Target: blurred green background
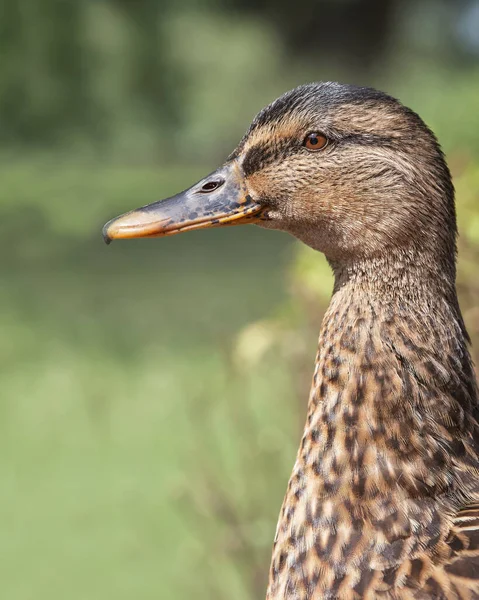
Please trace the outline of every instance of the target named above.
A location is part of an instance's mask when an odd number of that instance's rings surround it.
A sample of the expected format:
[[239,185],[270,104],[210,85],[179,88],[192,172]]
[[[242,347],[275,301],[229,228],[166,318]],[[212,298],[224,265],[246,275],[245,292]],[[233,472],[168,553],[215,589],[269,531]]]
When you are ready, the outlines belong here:
[[2,281],[0,292],[1,417],[0,564],[1,596],[10,600],[181,599],[247,599],[264,597],[270,553],[278,513],[300,436],[320,320],[331,290],[331,278],[322,258],[282,234],[249,227],[195,232],[172,238],[102,244],[101,225],[112,216],[183,189],[218,166],[235,145],[257,111],[287,89],[308,81],[331,79],[381,87],[420,113],[441,139],[455,177],[461,238],[458,282],[464,314],[479,358],[479,12],[478,0],[326,0],[293,5],[287,0],[41,0],[0,1],[0,214]]

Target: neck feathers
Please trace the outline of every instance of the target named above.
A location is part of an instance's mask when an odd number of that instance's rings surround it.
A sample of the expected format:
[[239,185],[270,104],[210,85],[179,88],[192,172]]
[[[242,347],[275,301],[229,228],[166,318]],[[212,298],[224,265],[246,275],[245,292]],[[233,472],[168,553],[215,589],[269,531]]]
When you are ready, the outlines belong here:
[[[444,540],[440,540],[441,513],[450,513],[462,498],[467,497],[479,465],[478,397],[462,319],[458,306],[454,285],[449,278],[436,275],[437,265],[415,260],[408,268],[396,258],[394,271],[384,269],[384,258],[374,264],[359,264],[335,269],[336,279],[335,291],[322,325],[305,430],[277,529],[268,596],[269,600],[309,598],[307,586],[321,586],[325,597],[338,597],[338,586],[361,586],[363,574],[372,570],[393,568],[402,556],[413,555],[415,544],[440,554]],[[305,595],[298,595],[298,589],[306,589]]]

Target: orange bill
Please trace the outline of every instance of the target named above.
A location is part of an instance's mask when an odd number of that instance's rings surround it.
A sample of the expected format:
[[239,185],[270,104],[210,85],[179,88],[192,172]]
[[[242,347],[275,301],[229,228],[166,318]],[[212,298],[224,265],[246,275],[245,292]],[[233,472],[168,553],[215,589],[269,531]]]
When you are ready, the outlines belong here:
[[265,207],[253,201],[247,193],[241,171],[236,162],[231,161],[190,188],[170,198],[150,204],[127,213],[111,220],[103,227],[103,234],[106,244],[115,239],[159,237],[197,229],[258,222]]

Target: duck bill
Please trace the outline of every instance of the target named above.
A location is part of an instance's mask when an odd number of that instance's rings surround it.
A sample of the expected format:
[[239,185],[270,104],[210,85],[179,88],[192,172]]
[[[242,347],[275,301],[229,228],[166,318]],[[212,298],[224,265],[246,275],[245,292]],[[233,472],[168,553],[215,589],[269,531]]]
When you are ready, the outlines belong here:
[[243,176],[240,168],[234,160],[222,167],[188,189],[170,198],[141,207],[111,220],[103,227],[103,234],[106,244],[115,239],[160,237],[197,229],[254,223],[260,221],[264,207],[254,201],[247,193]]

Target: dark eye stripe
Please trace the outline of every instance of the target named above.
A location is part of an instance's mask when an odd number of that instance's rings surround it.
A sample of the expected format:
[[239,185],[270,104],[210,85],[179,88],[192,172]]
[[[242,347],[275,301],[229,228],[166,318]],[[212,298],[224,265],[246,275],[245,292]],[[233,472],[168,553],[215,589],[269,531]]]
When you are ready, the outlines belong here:
[[300,149],[301,145],[296,138],[283,138],[270,143],[266,142],[259,143],[251,147],[247,152],[243,160],[243,169],[246,177],[258,171],[263,169],[267,166],[283,159],[289,154]]
[[[272,139],[271,142],[266,141],[257,143],[248,150],[243,160],[243,169],[246,176],[250,175],[265,168],[267,166],[283,159],[287,156],[302,149],[304,143],[295,137]],[[332,144],[355,144],[365,146],[390,147],[394,147],[394,139],[376,134],[368,133],[355,133],[353,134],[336,131],[327,133],[328,142]]]

